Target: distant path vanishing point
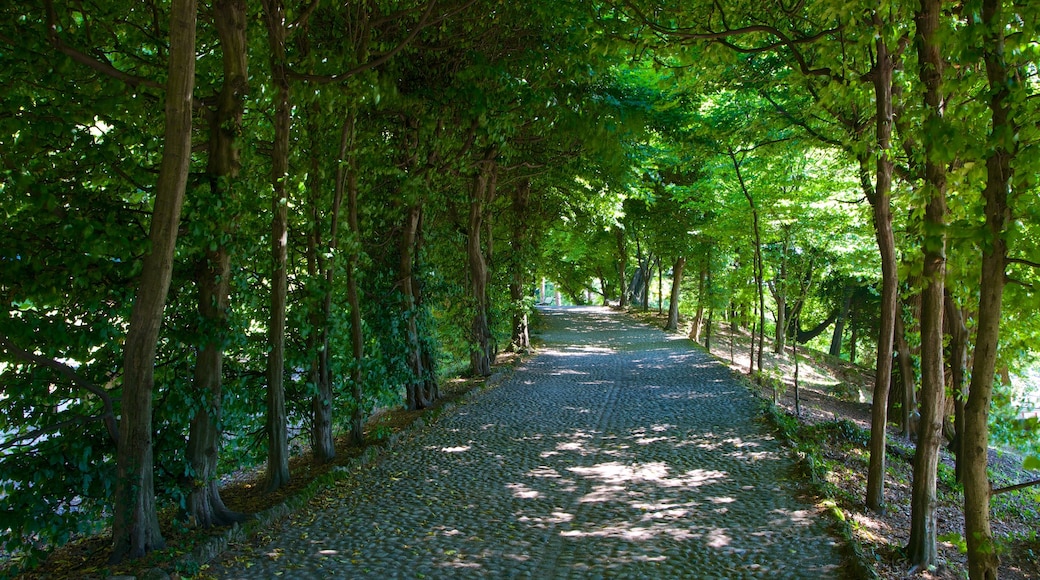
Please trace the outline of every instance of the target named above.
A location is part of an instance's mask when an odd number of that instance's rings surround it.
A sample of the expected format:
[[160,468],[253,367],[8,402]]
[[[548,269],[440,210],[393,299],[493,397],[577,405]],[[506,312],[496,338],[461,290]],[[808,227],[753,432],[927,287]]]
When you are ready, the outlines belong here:
[[401,443],[377,463],[329,489],[271,533],[269,544],[238,549],[208,571],[220,577],[236,579],[271,578],[822,578],[839,576],[840,551],[817,508],[799,499],[793,459],[757,420],[754,398],[723,366],[689,343],[606,308],[548,308],[541,311],[543,347],[496,388],[480,393]]

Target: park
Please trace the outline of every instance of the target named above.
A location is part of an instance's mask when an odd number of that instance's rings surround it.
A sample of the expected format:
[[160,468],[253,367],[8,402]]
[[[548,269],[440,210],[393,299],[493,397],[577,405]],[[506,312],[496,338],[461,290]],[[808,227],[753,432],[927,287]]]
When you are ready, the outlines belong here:
[[341,3],[319,0],[39,0],[0,7],[0,296],[0,576],[101,578],[156,573],[186,577],[785,577],[1030,578],[1040,573],[1040,384],[1040,194],[1040,4],[1016,1],[654,0],[377,0]]

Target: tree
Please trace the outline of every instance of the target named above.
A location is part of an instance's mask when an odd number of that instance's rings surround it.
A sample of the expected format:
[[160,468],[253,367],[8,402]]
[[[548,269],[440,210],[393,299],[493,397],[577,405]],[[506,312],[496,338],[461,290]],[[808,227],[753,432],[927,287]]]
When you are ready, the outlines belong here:
[[116,563],[127,557],[136,558],[165,545],[157,520],[153,481],[152,416],[152,397],[155,351],[162,320],[162,315],[173,269],[173,257],[191,155],[192,99],[195,71],[196,3],[192,0],[174,0],[170,9],[170,35],[169,72],[165,96],[165,115],[166,123],[162,161],[158,178],[150,231],[151,251],[145,256],[127,336],[124,363],[122,411],[117,459],[117,476],[114,502],[113,547],[110,561]]
[[267,362],[267,489],[272,492],[289,482],[287,418],[285,408],[285,334],[288,273],[288,257],[289,156],[291,121],[290,85],[286,49],[289,27],[282,0],[263,0],[264,21],[267,31],[270,56],[271,81],[274,89],[274,135],[271,156],[272,211],[271,234],[271,289],[268,334],[269,352]]
[[241,520],[241,515],[228,510],[220,496],[218,472],[218,458],[220,444],[224,346],[227,336],[227,313],[231,281],[231,252],[229,247],[234,228],[236,204],[229,182],[237,177],[241,164],[238,137],[241,130],[248,82],[246,39],[247,14],[244,0],[222,0],[213,4],[213,21],[220,39],[224,78],[214,108],[210,113],[207,173],[211,207],[222,208],[215,220],[216,225],[210,233],[213,240],[197,266],[198,310],[204,326],[203,343],[198,346],[193,385],[201,400],[198,409],[190,423],[187,452],[195,483],[188,498],[187,512],[197,525],[203,527],[226,525]]
[[991,486],[988,477],[989,417],[996,366],[1008,250],[1006,236],[1010,216],[1009,197],[1013,175],[1012,165],[1018,149],[1013,136],[1016,125],[1013,114],[1012,84],[1005,55],[1005,31],[1007,17],[1001,0],[983,0],[980,20],[973,24],[981,28],[980,39],[990,95],[988,104],[991,118],[987,152],[985,156],[987,177],[983,191],[987,238],[983,247],[981,263],[982,277],[978,309],[978,324],[968,398],[964,414],[964,498],[965,536],[968,548],[969,576],[974,580],[997,578],[997,558],[990,521]]
[[942,4],[940,0],[923,0],[915,15],[919,76],[925,90],[924,101],[927,116],[925,123],[925,207],[922,237],[923,281],[921,320],[921,421],[918,428],[918,441],[915,455],[911,503],[911,530],[907,554],[912,567],[920,569],[933,564],[937,555],[936,502],[936,480],[945,404],[945,385],[943,359],[943,316],[945,271],[946,175],[938,144],[941,139],[943,107],[942,77],[944,66],[939,38]]

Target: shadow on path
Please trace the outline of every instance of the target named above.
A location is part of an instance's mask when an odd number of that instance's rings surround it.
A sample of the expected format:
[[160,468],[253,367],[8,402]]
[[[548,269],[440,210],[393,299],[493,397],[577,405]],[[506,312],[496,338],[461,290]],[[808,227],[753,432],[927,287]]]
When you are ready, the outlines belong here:
[[545,346],[500,386],[477,397],[401,444],[384,461],[331,489],[271,536],[270,542],[225,558],[229,567],[213,571],[227,578],[364,578],[534,577],[539,578],[817,578],[838,576],[839,553],[817,509],[798,500],[793,464],[781,446],[758,424],[752,396],[723,367],[687,343],[608,310],[596,308],[543,309]]

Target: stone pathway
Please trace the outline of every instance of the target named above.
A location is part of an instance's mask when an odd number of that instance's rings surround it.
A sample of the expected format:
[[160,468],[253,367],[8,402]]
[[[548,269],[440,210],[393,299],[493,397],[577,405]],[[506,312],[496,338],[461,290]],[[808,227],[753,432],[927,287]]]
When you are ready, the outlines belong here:
[[644,578],[822,578],[839,576],[838,542],[827,533],[825,517],[798,498],[792,459],[758,421],[753,398],[725,369],[687,341],[637,323],[622,314],[599,308],[555,308],[542,311],[544,347],[498,387],[478,395],[404,441],[376,464],[331,489],[270,534],[270,543],[233,552],[208,571],[222,578]]

